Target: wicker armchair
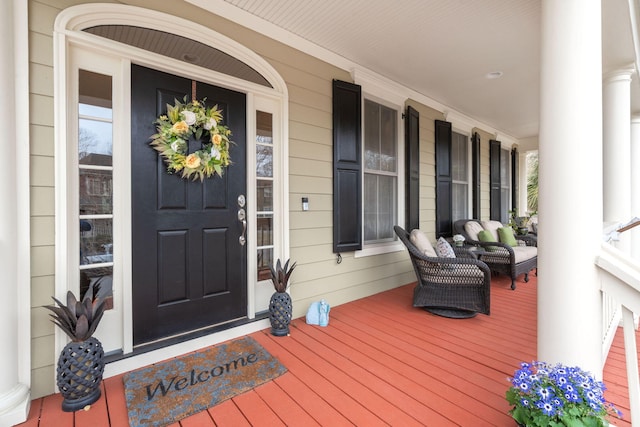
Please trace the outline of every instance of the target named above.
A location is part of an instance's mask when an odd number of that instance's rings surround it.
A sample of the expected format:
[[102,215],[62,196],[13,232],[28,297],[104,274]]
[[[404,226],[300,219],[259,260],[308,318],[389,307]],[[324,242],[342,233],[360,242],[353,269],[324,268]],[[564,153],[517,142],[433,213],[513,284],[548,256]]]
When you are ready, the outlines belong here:
[[428,257],[411,242],[409,233],[401,227],[394,226],[395,232],[407,248],[417,277],[417,284],[414,290],[413,303],[414,307],[423,307],[428,311],[437,315],[453,318],[467,318],[472,317],[479,313],[490,315],[490,271],[485,263],[476,259],[469,251],[456,249],[456,258]]
[[537,239],[530,236],[517,236],[518,239],[526,242],[526,247],[511,247],[510,245],[500,242],[482,242],[470,236],[466,229],[465,225],[470,221],[474,221],[480,224],[480,221],[472,219],[463,219],[454,222],[454,228],[455,232],[463,235],[467,244],[483,247],[485,250],[480,259],[487,264],[492,272],[501,273],[505,274],[511,277],[511,289],[516,289],[515,281],[519,275],[524,274],[524,283],[529,281],[529,272],[535,268],[537,273],[537,251],[532,248],[537,246]]

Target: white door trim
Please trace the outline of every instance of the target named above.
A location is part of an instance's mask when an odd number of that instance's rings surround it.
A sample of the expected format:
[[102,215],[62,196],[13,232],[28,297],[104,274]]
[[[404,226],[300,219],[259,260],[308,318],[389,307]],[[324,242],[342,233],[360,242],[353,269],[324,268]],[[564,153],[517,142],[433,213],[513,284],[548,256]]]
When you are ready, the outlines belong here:
[[[130,126],[130,66],[132,62],[170,73],[184,76],[208,83],[244,92],[247,96],[248,119],[255,116],[254,100],[269,100],[276,109],[274,117],[280,130],[279,178],[276,190],[279,194],[275,202],[280,214],[279,232],[276,239],[281,245],[275,256],[288,256],[288,125],[288,94],[285,82],[268,62],[254,52],[231,39],[199,24],[151,10],[126,5],[104,4],[88,4],[67,8],[58,15],[54,28],[54,68],[56,171],[56,239],[55,243],[56,265],[55,292],[57,297],[63,297],[67,290],[78,291],[72,279],[74,254],[74,223],[70,218],[77,216],[72,207],[78,204],[73,201],[77,186],[67,173],[70,167],[72,171],[77,163],[73,158],[75,148],[69,146],[69,141],[76,141],[73,130],[77,123],[77,115],[73,115],[69,96],[77,82],[72,80],[77,73],[78,66],[73,61],[73,55],[103,55],[112,58],[120,64],[114,83],[114,108],[114,121],[119,120],[122,130],[116,142],[126,147],[118,158],[115,150],[116,138],[114,134],[114,162],[123,162],[130,168],[130,135],[126,131]],[[84,28],[104,24],[133,25],[140,27],[158,28],[211,45],[245,62],[268,80],[273,89],[116,42],[83,32]],[[119,291],[122,299],[122,351],[126,354],[133,352],[131,278],[131,246],[129,242],[118,249],[114,246],[114,261],[120,259],[121,271],[117,272],[114,264],[114,293]],[[194,346],[209,345],[236,334],[241,335],[255,327],[264,328],[264,321],[255,324],[226,331],[131,358],[125,363],[115,363],[128,369],[165,358],[174,353],[183,353]],[[114,175],[114,217],[120,211],[121,217],[119,226],[114,225],[114,241],[126,242],[126,236],[130,236],[131,224],[130,211],[130,169]],[[248,132],[247,150],[255,150],[255,122],[247,122]],[[55,354],[59,354],[67,341],[63,333],[56,329]],[[249,275],[247,285],[250,298],[254,295],[255,278]],[[250,318],[254,317],[254,302],[250,300],[246,309]],[[248,185],[255,181],[255,170],[248,175]],[[127,189],[115,198],[115,187]],[[112,370],[108,367],[106,373],[116,374],[121,368]]]

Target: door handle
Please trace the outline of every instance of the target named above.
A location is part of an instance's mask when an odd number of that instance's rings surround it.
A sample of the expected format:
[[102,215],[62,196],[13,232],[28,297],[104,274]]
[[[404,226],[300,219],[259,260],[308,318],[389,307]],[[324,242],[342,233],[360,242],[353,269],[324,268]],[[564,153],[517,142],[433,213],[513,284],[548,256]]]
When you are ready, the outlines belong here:
[[239,243],[244,246],[246,242],[246,240],[245,236],[247,223],[246,220],[242,220],[243,228],[243,230],[241,235],[239,238]]
[[245,210],[241,208],[241,209],[238,210],[238,220],[241,221],[243,227],[241,235],[239,237],[239,242],[243,247],[246,243],[246,236],[245,238],[246,233],[247,223],[246,218],[246,214]]

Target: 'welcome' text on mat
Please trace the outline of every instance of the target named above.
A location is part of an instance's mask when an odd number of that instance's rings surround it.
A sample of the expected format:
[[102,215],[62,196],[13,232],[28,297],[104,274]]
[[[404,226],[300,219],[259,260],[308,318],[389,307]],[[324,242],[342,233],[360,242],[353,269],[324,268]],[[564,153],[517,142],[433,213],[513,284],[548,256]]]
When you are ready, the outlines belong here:
[[246,337],[189,355],[159,363],[124,375],[124,382],[130,427],[147,426],[158,427],[168,425],[188,416],[206,409],[264,383],[285,373],[287,369],[258,343],[250,337]]

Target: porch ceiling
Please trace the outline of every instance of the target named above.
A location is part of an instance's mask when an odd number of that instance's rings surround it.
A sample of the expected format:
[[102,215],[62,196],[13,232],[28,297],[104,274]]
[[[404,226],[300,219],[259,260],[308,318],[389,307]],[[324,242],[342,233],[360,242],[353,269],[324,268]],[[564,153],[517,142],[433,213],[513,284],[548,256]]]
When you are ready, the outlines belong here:
[[[224,2],[312,43],[374,71],[515,138],[533,137],[538,135],[540,35],[541,2],[537,0],[405,0],[398,2],[383,0],[309,0],[302,2],[286,0],[224,0]],[[635,62],[629,6],[638,0],[608,0],[603,2],[603,67],[604,71],[630,65]],[[635,77],[633,85],[632,111],[640,111],[640,85]],[[487,79],[486,74],[498,71],[505,73],[500,79]]]

